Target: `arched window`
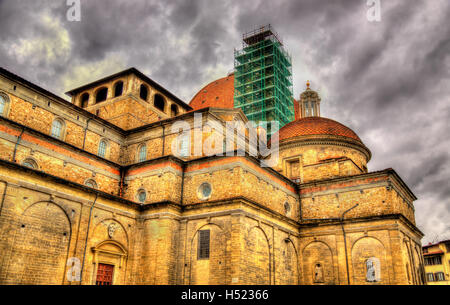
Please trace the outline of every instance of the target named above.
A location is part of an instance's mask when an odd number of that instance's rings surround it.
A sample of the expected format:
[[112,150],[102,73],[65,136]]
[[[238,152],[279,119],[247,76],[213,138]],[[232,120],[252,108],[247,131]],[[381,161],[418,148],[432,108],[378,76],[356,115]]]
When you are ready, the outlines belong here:
[[101,140],[99,144],[98,152],[98,156],[105,158],[106,154],[107,146],[107,141],[105,140]]
[[145,144],[141,144],[143,145],[139,146],[138,153],[138,162],[142,162],[146,160],[147,156],[147,151],[146,146]]
[[2,95],[0,95],[0,115],[2,116],[6,116],[7,112],[7,110],[8,102],[6,97]]
[[51,135],[52,136],[56,138],[61,139],[63,138],[64,130],[64,122],[60,119],[55,119],[52,124]]
[[148,94],[148,90],[146,86],[143,84],[141,84],[140,89],[140,98],[146,101],[147,101]]
[[85,185],[88,187],[96,189],[98,188],[96,181],[92,179],[89,179],[85,181]]
[[158,109],[164,112],[165,106],[165,102],[164,98],[160,95],[159,94],[155,94],[154,99],[154,106]]
[[98,90],[96,97],[96,103],[98,103],[106,100],[107,98],[108,90],[109,89],[105,87]]
[[37,162],[30,158],[28,158],[23,161],[22,165],[33,169],[38,169],[38,165]]
[[178,115],[178,109],[177,105],[173,104],[171,106],[171,115],[174,116]]
[[139,202],[144,203],[145,203],[146,199],[146,191],[142,189],[138,191],[137,198]]
[[124,82],[120,81],[116,83],[114,87],[114,97],[117,97],[122,95],[123,91],[123,83]]
[[304,106],[305,104],[305,116],[308,117],[310,115],[309,110],[309,102],[305,102]]
[[89,99],[89,95],[88,93],[84,93],[81,97],[81,106],[82,108],[86,108],[88,105]]
[[310,110],[311,116],[315,116],[315,102],[311,102],[311,112]]

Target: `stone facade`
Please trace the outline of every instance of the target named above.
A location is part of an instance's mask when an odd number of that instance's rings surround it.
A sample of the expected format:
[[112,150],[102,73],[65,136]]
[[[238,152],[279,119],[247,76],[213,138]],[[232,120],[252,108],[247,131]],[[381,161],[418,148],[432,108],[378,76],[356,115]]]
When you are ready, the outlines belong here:
[[[420,245],[422,234],[415,226],[414,205],[415,196],[393,169],[369,173],[366,166],[370,158],[368,148],[354,141],[332,136],[292,139],[280,143],[279,161],[273,168],[261,166],[261,159],[251,156],[248,144],[241,155],[225,156],[191,155],[177,158],[172,144],[180,135],[171,128],[176,121],[182,120],[192,128],[190,137],[204,145],[214,132],[214,128],[196,128],[194,111],[169,92],[134,69],[128,70],[71,91],[72,104],[7,71],[2,69],[0,75],[0,94],[6,102],[0,117],[0,265],[0,284],[97,284],[100,266],[112,266],[112,284],[286,284],[290,285],[307,284],[423,284],[423,258]],[[247,122],[241,110],[206,108],[201,110],[203,124],[225,127],[227,121]],[[95,104],[95,96],[101,88],[108,88],[106,99]],[[164,97],[164,108],[153,103],[156,93]],[[62,122],[59,136],[53,136],[55,119]],[[123,92],[118,96],[113,95],[118,81],[123,81]],[[147,89],[147,100],[142,99],[139,90],[144,83]],[[231,150],[237,149],[237,135],[230,144]],[[83,106],[83,96],[86,92],[90,95]]]

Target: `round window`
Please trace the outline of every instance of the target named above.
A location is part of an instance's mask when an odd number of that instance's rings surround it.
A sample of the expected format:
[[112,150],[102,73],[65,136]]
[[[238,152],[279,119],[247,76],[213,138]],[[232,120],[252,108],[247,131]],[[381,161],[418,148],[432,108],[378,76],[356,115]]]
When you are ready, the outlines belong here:
[[89,187],[94,188],[96,189],[97,187],[97,185],[95,181],[91,179],[88,179],[85,183],[85,185]]
[[30,159],[26,159],[23,163],[24,166],[34,169],[37,169],[38,168],[37,164],[34,160]]
[[198,197],[203,200],[210,198],[212,192],[212,188],[210,184],[206,182],[201,184],[198,190]]

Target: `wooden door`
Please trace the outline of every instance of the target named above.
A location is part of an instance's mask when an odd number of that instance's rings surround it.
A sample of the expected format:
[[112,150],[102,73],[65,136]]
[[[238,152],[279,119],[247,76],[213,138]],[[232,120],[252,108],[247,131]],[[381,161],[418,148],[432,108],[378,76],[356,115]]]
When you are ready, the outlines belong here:
[[98,265],[97,274],[96,285],[112,285],[112,281],[113,275],[114,266],[100,263]]

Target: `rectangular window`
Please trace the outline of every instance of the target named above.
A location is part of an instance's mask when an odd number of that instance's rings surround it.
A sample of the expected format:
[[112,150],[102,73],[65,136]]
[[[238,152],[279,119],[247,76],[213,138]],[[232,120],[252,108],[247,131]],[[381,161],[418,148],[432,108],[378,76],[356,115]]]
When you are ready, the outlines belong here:
[[445,280],[444,273],[442,272],[437,272],[436,274],[435,272],[435,277],[436,281],[443,281]]
[[442,264],[441,257],[440,256],[436,256],[435,258],[434,256],[434,263],[435,265],[439,265]]
[[434,280],[434,278],[433,273],[428,273],[426,274],[427,278],[428,283],[429,282],[433,282]]
[[198,259],[209,259],[210,249],[210,230],[201,230],[199,231],[198,244]]
[[429,257],[425,258],[425,265],[438,265],[442,264],[441,256],[435,256],[433,257]]
[[296,161],[292,161],[288,162],[288,174],[291,180],[292,179],[299,179],[300,175],[300,167],[299,160],[294,160]]

